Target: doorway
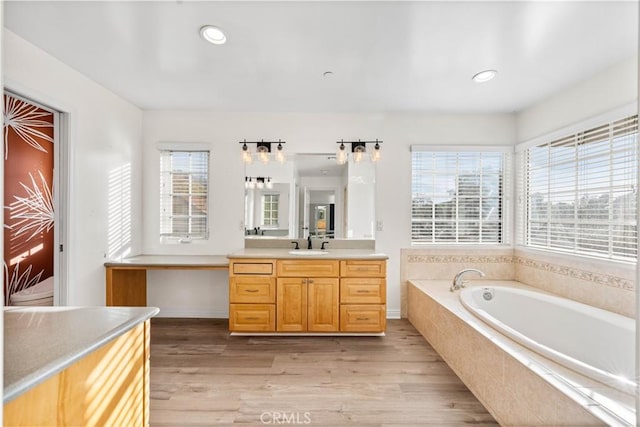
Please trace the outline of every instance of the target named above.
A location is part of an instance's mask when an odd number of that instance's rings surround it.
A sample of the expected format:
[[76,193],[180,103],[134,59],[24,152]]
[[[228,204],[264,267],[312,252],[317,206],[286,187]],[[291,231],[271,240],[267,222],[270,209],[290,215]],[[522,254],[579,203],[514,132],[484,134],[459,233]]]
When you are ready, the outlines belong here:
[[[60,112],[9,91],[3,93],[4,109],[4,241],[4,305],[54,305],[54,299],[59,304],[61,295],[53,296],[59,288],[61,259],[58,251],[62,249],[59,226],[61,202],[58,194],[60,179],[57,171],[61,156],[60,143]],[[21,292],[31,287],[31,292]]]

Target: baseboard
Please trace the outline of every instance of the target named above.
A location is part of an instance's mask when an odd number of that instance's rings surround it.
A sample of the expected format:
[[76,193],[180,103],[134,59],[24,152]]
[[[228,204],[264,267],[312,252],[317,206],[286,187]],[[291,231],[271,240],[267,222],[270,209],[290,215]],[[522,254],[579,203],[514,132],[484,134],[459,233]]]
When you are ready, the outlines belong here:
[[387,319],[400,319],[401,317],[401,313],[399,309],[397,309],[391,310],[387,309]]
[[166,318],[215,318],[228,319],[229,315],[228,310],[204,310],[182,309],[166,309],[160,308],[160,313],[155,317]]
[[[168,318],[219,318],[228,319],[229,315],[228,311],[218,310],[204,310],[182,309],[168,309],[160,308],[160,313],[155,317]],[[387,319],[400,319],[401,315],[400,310],[387,310]]]

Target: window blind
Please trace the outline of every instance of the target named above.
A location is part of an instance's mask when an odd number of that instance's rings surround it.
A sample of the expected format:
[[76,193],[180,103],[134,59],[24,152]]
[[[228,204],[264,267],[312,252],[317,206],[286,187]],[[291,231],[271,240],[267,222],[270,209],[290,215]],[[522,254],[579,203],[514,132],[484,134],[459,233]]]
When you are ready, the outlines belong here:
[[206,239],[208,235],[208,191],[209,151],[188,151],[162,150],[160,157],[160,237],[184,239]]
[[503,239],[503,194],[505,159],[505,152],[482,152],[412,151],[412,243],[501,243]]
[[526,152],[526,177],[524,181],[526,198],[526,223],[525,244],[529,246],[556,249],[576,253],[611,258],[633,259],[637,257],[637,196],[637,150],[638,119],[635,115],[530,148]]

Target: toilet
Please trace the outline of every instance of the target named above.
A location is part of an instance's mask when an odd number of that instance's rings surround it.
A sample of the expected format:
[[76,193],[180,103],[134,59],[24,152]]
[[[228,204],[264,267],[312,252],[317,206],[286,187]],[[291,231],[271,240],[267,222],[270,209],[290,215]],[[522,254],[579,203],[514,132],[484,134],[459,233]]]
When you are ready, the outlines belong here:
[[12,294],[10,300],[10,305],[15,306],[53,306],[53,275],[33,286]]

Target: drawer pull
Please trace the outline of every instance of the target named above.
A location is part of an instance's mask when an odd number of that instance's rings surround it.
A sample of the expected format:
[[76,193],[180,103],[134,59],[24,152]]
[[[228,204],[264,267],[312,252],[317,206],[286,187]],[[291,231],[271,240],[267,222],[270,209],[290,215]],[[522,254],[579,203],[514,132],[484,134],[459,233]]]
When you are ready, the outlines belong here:
[[260,319],[257,317],[246,317],[245,320],[255,321]]
[[367,290],[357,290],[356,293],[369,293],[369,291]]
[[371,319],[368,317],[357,317],[356,320],[361,321],[366,321]]
[[258,292],[260,290],[254,289],[246,289],[245,292],[254,293]]

